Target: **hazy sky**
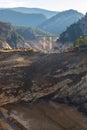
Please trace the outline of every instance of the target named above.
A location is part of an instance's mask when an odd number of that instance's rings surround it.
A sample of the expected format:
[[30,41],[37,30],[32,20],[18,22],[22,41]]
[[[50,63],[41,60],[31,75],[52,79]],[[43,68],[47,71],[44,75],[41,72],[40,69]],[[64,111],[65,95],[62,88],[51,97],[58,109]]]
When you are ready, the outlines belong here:
[[83,13],[86,13],[87,11],[87,0],[0,0],[0,7],[4,8],[7,7],[30,7],[28,8],[33,7],[37,7],[50,10],[55,10],[60,11],[70,9],[74,9],[79,11]]

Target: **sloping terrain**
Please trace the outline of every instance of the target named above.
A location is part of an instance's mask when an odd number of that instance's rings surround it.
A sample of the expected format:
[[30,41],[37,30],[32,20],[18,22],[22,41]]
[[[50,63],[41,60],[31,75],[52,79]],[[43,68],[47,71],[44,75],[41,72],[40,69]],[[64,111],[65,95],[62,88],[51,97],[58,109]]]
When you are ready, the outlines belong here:
[[15,8],[11,8],[11,10],[23,13],[33,14],[31,13],[40,14],[40,13],[43,14],[48,18],[52,17],[58,13],[60,12],[56,11],[52,11],[38,8],[29,8],[21,7],[17,7]]
[[[51,130],[51,129],[60,130],[66,130],[64,129],[71,130],[86,130],[87,126],[85,122],[87,121],[86,117],[84,117],[77,112],[77,110],[74,111],[73,106],[75,106],[81,111],[87,114],[87,49],[83,50],[70,52],[65,53],[45,54],[39,52],[21,51],[12,51],[0,52],[0,106],[2,106],[0,110],[5,117],[3,118],[5,118],[2,122],[2,117],[1,115],[0,127],[5,127],[4,123],[6,124],[9,129],[11,127],[10,123],[6,121],[8,119],[15,124],[21,128],[21,130],[25,130],[31,128],[34,130],[46,129]],[[61,105],[59,104],[58,106],[57,102],[64,103],[72,106],[72,108],[67,108],[69,107]],[[48,103],[38,103],[42,98],[44,101],[48,101]],[[25,104],[26,103],[30,103],[30,106],[26,105]],[[9,103],[13,103],[12,106],[8,105]],[[43,124],[43,120],[45,121],[45,125]],[[12,128],[16,126],[12,124]],[[20,102],[19,106],[17,103],[19,103]],[[51,101],[53,102],[49,102],[49,100]],[[7,111],[7,115],[6,117],[6,113]],[[33,105],[31,104],[34,103]],[[26,114],[27,111],[27,116]],[[24,106],[23,105],[24,102]]]
[[38,39],[38,36],[44,36],[42,37],[46,36],[50,36],[53,35],[47,32],[37,28],[27,27],[20,26],[16,26],[14,27],[16,32],[20,35],[24,37],[26,41],[27,40],[28,41],[29,40],[33,40],[31,41],[36,40]]
[[27,28],[28,27],[16,26],[11,25],[13,24],[2,22],[0,20],[0,49],[6,49],[21,48],[32,48],[32,47],[36,49],[38,48],[38,50],[43,49],[42,47],[42,43],[40,43],[45,41],[42,39],[40,39],[40,36],[44,37],[45,36],[51,36],[51,34],[44,31],[43,30],[29,27]]
[[14,26],[12,24],[3,22],[0,21],[0,49],[4,49],[19,48],[29,48],[30,46],[25,42],[24,38],[20,35],[14,30]]
[[80,38],[85,35],[87,35],[87,13],[85,16],[76,23],[72,24],[71,26],[67,28],[67,30],[60,35],[60,40],[59,38],[58,42],[63,43],[67,44],[65,43],[73,44],[74,43],[76,39]]
[[16,47],[16,44],[19,42],[23,44],[24,43],[24,39],[21,37],[19,37],[21,36],[17,34],[13,29],[13,27],[10,23],[0,22],[0,42],[1,40],[0,48],[2,49],[3,48],[7,48]]
[[33,13],[35,14],[27,14],[18,12],[8,9],[4,9],[0,10],[0,21],[9,22],[15,25],[24,26],[30,26],[35,27],[43,22],[47,19],[46,16],[45,16],[42,14],[41,13],[37,14]]
[[64,11],[56,15],[42,23],[39,27],[42,29],[51,33],[59,35],[60,34],[66,30],[67,28],[68,27],[72,24],[77,22],[77,21],[83,17],[83,14],[80,13],[74,10],[67,10],[65,11]]
[[[30,47],[35,49],[38,50],[42,50],[43,52],[44,47],[43,47],[45,43],[47,47],[48,46],[48,51],[50,47],[49,46],[50,46],[50,42],[52,42],[53,46],[52,44],[52,48],[55,46],[54,43],[55,45],[54,41],[56,42],[56,38],[57,39],[55,36],[55,41],[54,38],[50,37],[52,36],[52,34],[37,28],[27,27],[20,26],[16,26],[15,28],[14,26],[15,31],[20,35],[23,37],[24,37],[24,38],[28,44],[29,46],[30,44]],[[47,51],[47,48],[46,49]]]
[[87,51],[81,51],[56,54],[49,54],[35,53],[26,51],[24,52],[4,52],[0,54],[0,87],[1,91],[0,98],[0,105],[6,104],[12,102],[21,101],[19,100],[28,101],[32,101],[37,99],[43,97],[51,98],[53,100],[67,103],[77,105],[80,107],[86,106],[86,99],[87,101],[86,93],[86,89],[87,75],[86,77],[87,71],[87,64],[86,59]]

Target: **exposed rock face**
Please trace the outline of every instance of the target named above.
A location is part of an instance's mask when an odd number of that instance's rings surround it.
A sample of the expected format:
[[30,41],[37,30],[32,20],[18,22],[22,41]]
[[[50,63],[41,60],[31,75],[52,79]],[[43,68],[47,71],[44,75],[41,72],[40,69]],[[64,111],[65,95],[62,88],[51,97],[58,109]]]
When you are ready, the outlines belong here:
[[5,104],[20,101],[34,101],[38,99],[43,97],[47,99],[51,98],[53,100],[62,102],[76,105],[82,108],[84,107],[82,106],[86,106],[87,96],[87,61],[86,63],[87,57],[87,51],[81,51],[79,52],[72,52],[56,54],[44,54],[38,53],[22,52],[18,52],[12,53],[14,52],[5,53],[1,53],[0,58],[0,104],[1,106]]
[[8,48],[11,49],[11,48],[7,42],[5,41],[0,40],[0,48],[3,49],[1,48],[8,49]]
[[26,43],[25,42],[24,38],[21,36],[16,32],[14,30],[13,26],[9,23],[0,22],[0,47],[1,49],[10,48],[8,49],[15,48],[26,48],[30,46]]
[[[17,104],[9,104],[4,106],[4,108],[2,107],[0,107],[0,111],[3,113],[4,117],[5,118],[9,119],[12,123],[16,123],[12,125],[13,130],[14,130],[14,125],[18,126],[21,130],[29,130],[31,128],[33,130],[65,130],[63,129],[68,130],[72,129],[75,130],[86,130],[87,128],[87,123],[86,125],[87,119],[87,117],[82,115],[82,114],[77,111],[76,108],[68,106],[67,105],[54,102],[50,101],[45,102],[47,101],[40,100],[39,102],[30,104],[21,103]],[[1,119],[0,120],[0,125],[2,120],[4,125],[3,126],[3,130],[6,128],[4,128],[6,123],[7,122],[3,121],[3,118]],[[6,127],[9,128],[5,130],[10,130],[10,128]],[[11,124],[10,122],[9,125]]]

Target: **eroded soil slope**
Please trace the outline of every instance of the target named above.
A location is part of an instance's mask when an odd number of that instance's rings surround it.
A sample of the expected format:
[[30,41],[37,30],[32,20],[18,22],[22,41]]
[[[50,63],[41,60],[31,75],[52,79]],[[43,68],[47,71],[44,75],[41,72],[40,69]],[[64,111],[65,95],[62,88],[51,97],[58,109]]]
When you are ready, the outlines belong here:
[[9,103],[20,101],[27,101],[31,102],[43,97],[57,101],[76,105],[78,106],[80,110],[85,110],[86,113],[86,109],[87,103],[86,105],[87,99],[87,51],[80,51],[82,50],[75,52],[71,52],[56,54],[43,54],[38,52],[34,52],[36,53],[25,51],[27,52],[1,52],[0,55],[0,105],[3,105]]
[[[85,50],[83,51],[79,50],[81,51],[64,53],[56,54],[49,54],[44,56],[40,59],[27,68],[28,73],[31,73],[31,75],[29,75],[29,78],[32,79],[33,82],[32,91],[35,92],[34,98],[38,97],[42,95],[47,95],[46,98],[50,98],[56,101],[72,104],[79,106],[80,110],[86,110],[87,94],[87,51]],[[38,94],[36,94],[38,90],[39,91],[41,92]],[[36,88],[36,92],[35,90]]]

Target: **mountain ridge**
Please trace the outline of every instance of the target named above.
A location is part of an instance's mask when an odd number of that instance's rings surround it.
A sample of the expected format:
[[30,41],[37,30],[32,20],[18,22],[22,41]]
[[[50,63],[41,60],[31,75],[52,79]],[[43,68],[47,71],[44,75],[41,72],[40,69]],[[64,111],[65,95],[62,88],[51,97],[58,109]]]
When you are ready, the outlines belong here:
[[32,13],[30,14],[34,13],[38,14],[39,13],[43,14],[48,18],[49,18],[57,14],[58,13],[60,12],[58,11],[53,11],[40,8],[31,8],[19,7],[15,7],[17,8],[12,8],[10,9],[18,12],[27,13]]
[[44,30],[55,34],[60,34],[65,30],[66,30],[67,27],[76,22],[85,15],[83,15],[83,14],[75,10],[69,9],[71,10],[67,10],[60,13],[56,15],[42,23],[39,27]]
[[40,24],[46,20],[46,16],[44,16],[44,15],[40,13],[41,14],[27,14],[14,11],[7,9],[2,9],[4,10],[0,10],[0,21],[2,21],[9,22],[15,25],[24,26],[30,26],[35,27]]

